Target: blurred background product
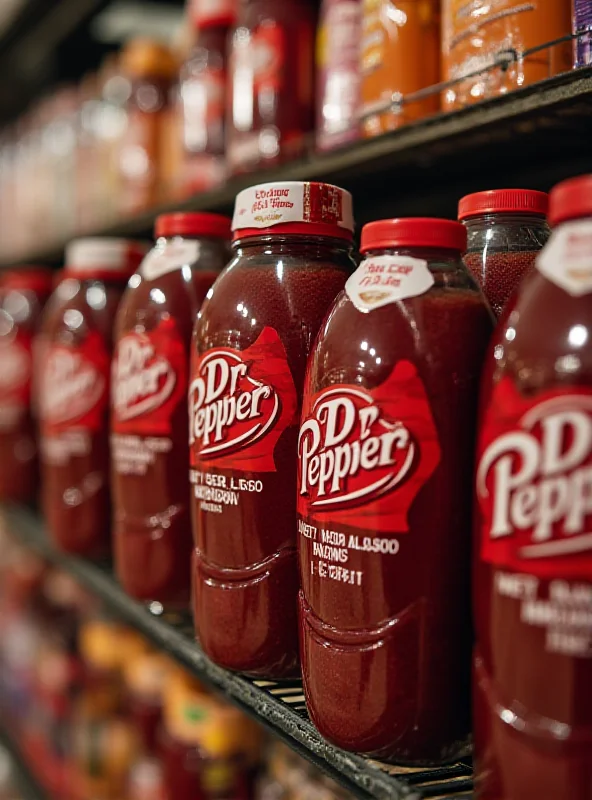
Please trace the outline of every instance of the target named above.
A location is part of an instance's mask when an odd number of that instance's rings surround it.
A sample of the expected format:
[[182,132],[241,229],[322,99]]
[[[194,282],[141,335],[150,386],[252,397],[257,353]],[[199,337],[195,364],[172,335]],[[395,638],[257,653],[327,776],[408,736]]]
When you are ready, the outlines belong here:
[[239,7],[238,20],[232,34],[229,57],[230,63],[229,107],[227,153],[230,170],[234,173],[250,172],[296,158],[304,153],[308,134],[312,133],[314,117],[314,56],[315,12],[313,0],[244,0]]
[[488,0],[476,0],[468,4],[463,0],[442,0],[442,71],[445,80],[458,79],[488,67],[501,59],[509,61],[508,69],[498,68],[472,76],[445,91],[443,101],[446,110],[506,93],[515,88],[547,78],[570,68],[572,49],[568,41],[550,48],[544,48],[524,58],[519,57],[522,52],[571,34],[571,14],[570,3],[563,0],[545,0],[541,2],[519,4],[509,0],[492,3]]
[[0,500],[26,503],[35,499],[38,485],[37,454],[37,427],[36,410],[33,406],[34,358],[34,343],[42,310],[52,289],[52,274],[50,270],[39,267],[4,272],[0,278]]
[[394,2],[390,0],[363,0],[361,59],[361,112],[363,116],[363,131],[365,136],[375,136],[438,111],[439,101],[437,94],[419,102],[397,105],[407,95],[436,84],[439,79],[439,0],[406,0]]
[[172,124],[169,116],[172,99],[172,88],[177,76],[178,67],[172,53],[164,46],[157,42],[137,39],[129,43],[122,53],[122,71],[130,83],[130,92],[125,106],[127,114],[126,124],[120,145],[119,161],[120,179],[119,196],[120,210],[124,213],[138,213],[153,206],[166,195],[167,187],[174,182],[174,161],[168,157],[169,133],[166,128]]
[[[31,555],[3,526],[0,537],[0,713],[49,797],[61,800],[255,800],[343,800],[349,796],[281,744],[268,742],[263,730],[240,711],[213,695],[178,665],[154,649],[138,633],[109,618],[104,609],[69,576]],[[0,799],[15,800],[9,756],[0,747]]]
[[360,47],[362,11],[362,0],[323,0],[317,33],[317,106],[316,137],[317,147],[321,150],[342,146],[357,140],[359,133],[358,119],[360,96]]
[[42,364],[39,381],[41,450],[42,506],[52,537],[58,546],[69,552],[102,558],[110,552],[110,543],[109,428],[110,386],[113,325],[116,311],[127,282],[142,260],[147,248],[139,243],[121,239],[91,238],[72,241],[68,248],[63,276],[48,303],[41,327],[42,347]]
[[592,4],[591,0],[573,0],[574,11],[573,14],[573,26],[574,34],[580,35],[574,44],[575,48],[574,53],[574,66],[579,67],[588,65],[592,63]]

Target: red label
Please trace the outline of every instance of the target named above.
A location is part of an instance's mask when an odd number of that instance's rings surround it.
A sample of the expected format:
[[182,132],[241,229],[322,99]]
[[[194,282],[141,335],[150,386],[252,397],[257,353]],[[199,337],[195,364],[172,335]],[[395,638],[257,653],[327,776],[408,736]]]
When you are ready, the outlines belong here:
[[281,434],[289,425],[294,424],[297,411],[296,391],[282,342],[274,329],[266,327],[253,345],[246,350],[240,351],[229,348],[215,348],[200,356],[193,353],[189,397],[191,464],[214,462],[217,467],[241,470],[247,472],[275,472],[274,450]]
[[102,338],[97,332],[89,332],[84,341],[73,347],[49,343],[44,349],[45,364],[41,367],[41,415],[46,433],[58,432],[74,427],[97,431],[101,428],[108,402],[109,356]]
[[592,390],[575,387],[539,393],[536,398],[521,396],[511,377],[504,377],[494,388],[483,422],[479,444],[476,483],[482,530],[481,558],[489,563],[543,577],[562,577],[589,578],[592,568]]
[[283,81],[284,55],[286,50],[285,33],[283,28],[275,22],[270,21],[259,26],[253,34],[250,48],[250,56],[252,60],[254,79],[255,92],[279,91]]
[[30,334],[23,330],[17,330],[15,334],[0,338],[0,427],[4,427],[5,423],[10,426],[17,423],[20,416],[28,407],[31,393],[32,357],[32,342]]
[[124,434],[169,435],[171,431],[171,417],[178,405],[186,396],[187,380],[187,353],[175,320],[169,317],[162,320],[156,328],[146,333],[131,333],[122,337],[116,345],[112,371],[112,407],[113,411],[112,430],[116,433]]
[[319,522],[328,522],[384,532],[408,532],[407,513],[419,490],[434,472],[440,460],[440,450],[436,430],[425,390],[413,364],[401,360],[383,384],[372,390],[352,385],[334,385],[305,400],[298,444],[298,511],[303,517],[312,516]]

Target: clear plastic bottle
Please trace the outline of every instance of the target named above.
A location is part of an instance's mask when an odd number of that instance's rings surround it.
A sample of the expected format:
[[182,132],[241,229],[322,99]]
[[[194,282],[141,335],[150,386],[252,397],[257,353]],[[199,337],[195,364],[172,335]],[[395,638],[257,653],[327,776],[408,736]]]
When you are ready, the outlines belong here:
[[33,405],[32,391],[34,376],[34,338],[40,322],[41,314],[52,288],[52,276],[49,270],[24,268],[2,274],[0,286],[0,362],[2,366],[0,374],[0,499],[4,501],[29,502],[35,498],[38,483],[37,460],[37,426]]
[[462,225],[448,220],[413,218],[376,221],[363,227],[361,248],[364,258],[333,305],[316,340],[307,369],[298,446],[298,540],[301,584],[300,599],[301,656],[305,695],[312,720],[326,738],[341,747],[377,757],[420,763],[441,762],[458,756],[466,746],[469,729],[469,670],[471,639],[469,608],[471,486],[479,380],[484,355],[492,330],[492,317],[482,294],[461,260],[467,237]]
[[466,226],[468,235],[467,250],[464,261],[481,287],[495,314],[499,318],[510,297],[522,279],[534,266],[536,257],[549,238],[550,232],[546,219],[548,204],[548,194],[538,191],[514,189],[481,192],[465,196],[459,203],[458,217]]
[[195,540],[193,575],[194,617],[199,638],[208,655],[220,665],[272,679],[292,676],[298,672],[298,635],[296,614],[297,572],[295,504],[297,431],[304,374],[312,343],[328,309],[355,266],[352,257],[353,220],[350,194],[335,186],[317,183],[289,182],[259,185],[238,194],[233,224],[235,256],[217,280],[196,321],[192,353],[189,406],[193,528]]
[[553,233],[530,274],[524,279],[496,330],[483,370],[475,484],[477,505],[474,532],[473,608],[476,634],[474,657],[474,721],[477,795],[484,800],[589,800],[592,783],[592,516],[590,485],[592,466],[592,174],[560,183],[550,194],[549,219]]
[[157,242],[131,280],[120,304],[115,321],[111,428],[114,547],[117,572],[122,585],[132,596],[147,602],[155,601],[166,608],[187,611],[190,599],[190,566],[192,537],[190,516],[189,457],[187,438],[187,416],[188,366],[194,320],[211,286],[227,262],[229,254],[230,219],[220,215],[204,213],[179,213],[159,216],[156,225]]
[[113,325],[115,313],[126,284],[144,256],[146,248],[138,243],[115,239],[82,239],[71,243],[67,248],[65,268],[60,282],[48,302],[41,327],[42,362],[39,374],[41,451],[42,502],[45,519],[55,543],[66,551],[88,556],[103,556],[110,551],[109,432],[109,396]]

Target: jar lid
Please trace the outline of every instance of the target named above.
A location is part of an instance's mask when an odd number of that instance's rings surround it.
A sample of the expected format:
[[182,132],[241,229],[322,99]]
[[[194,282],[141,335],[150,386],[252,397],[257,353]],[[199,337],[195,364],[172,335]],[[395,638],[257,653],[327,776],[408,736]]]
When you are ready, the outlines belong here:
[[458,219],[463,220],[470,217],[486,214],[509,213],[528,214],[546,216],[548,212],[549,198],[547,193],[535,190],[515,189],[499,189],[479,192],[467,195],[460,200],[458,208]]
[[371,250],[386,249],[397,247],[418,247],[448,249],[465,252],[467,243],[467,230],[461,223],[449,220],[433,218],[400,218],[370,222],[362,228],[360,252],[364,253]]
[[121,239],[107,238],[86,238],[72,241],[66,248],[66,259],[65,272],[82,278],[129,279],[139,266],[148,249],[147,245],[138,242]]
[[0,285],[4,288],[27,291],[28,290],[40,294],[49,294],[52,290],[53,286],[54,274],[50,269],[42,267],[28,266],[2,272],[0,279]]
[[253,236],[286,234],[295,235],[311,235],[352,240],[354,227],[352,197],[349,192],[336,186],[324,183],[287,181],[262,184],[247,188],[237,195],[232,227],[235,240]]
[[155,237],[181,236],[188,237],[209,237],[230,240],[231,234],[231,221],[229,217],[212,213],[184,213],[180,212],[161,215],[156,219],[155,228]]
[[549,208],[549,222],[551,226],[573,219],[592,216],[592,174],[587,174],[566,180],[558,184],[551,190]]

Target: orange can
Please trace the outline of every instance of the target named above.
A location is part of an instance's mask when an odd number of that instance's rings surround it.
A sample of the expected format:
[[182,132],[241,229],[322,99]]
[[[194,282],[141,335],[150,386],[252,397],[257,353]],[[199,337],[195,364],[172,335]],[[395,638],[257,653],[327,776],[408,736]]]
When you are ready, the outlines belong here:
[[[448,110],[501,94],[570,69],[572,48],[570,42],[542,50],[524,58],[520,57],[522,52],[562,37],[571,33],[571,6],[568,0],[443,0],[443,19],[442,38],[443,72],[445,80],[454,80],[482,69],[487,71],[459,83],[445,92],[443,102],[444,108]],[[519,55],[506,70],[491,67],[501,55],[510,54],[514,51]]]
[[437,0],[363,0],[361,62],[362,84],[362,129],[366,137],[375,136],[438,111],[439,99],[436,95],[420,102],[404,103],[399,107],[392,104],[393,96],[401,98],[437,83],[439,79],[439,20]]

